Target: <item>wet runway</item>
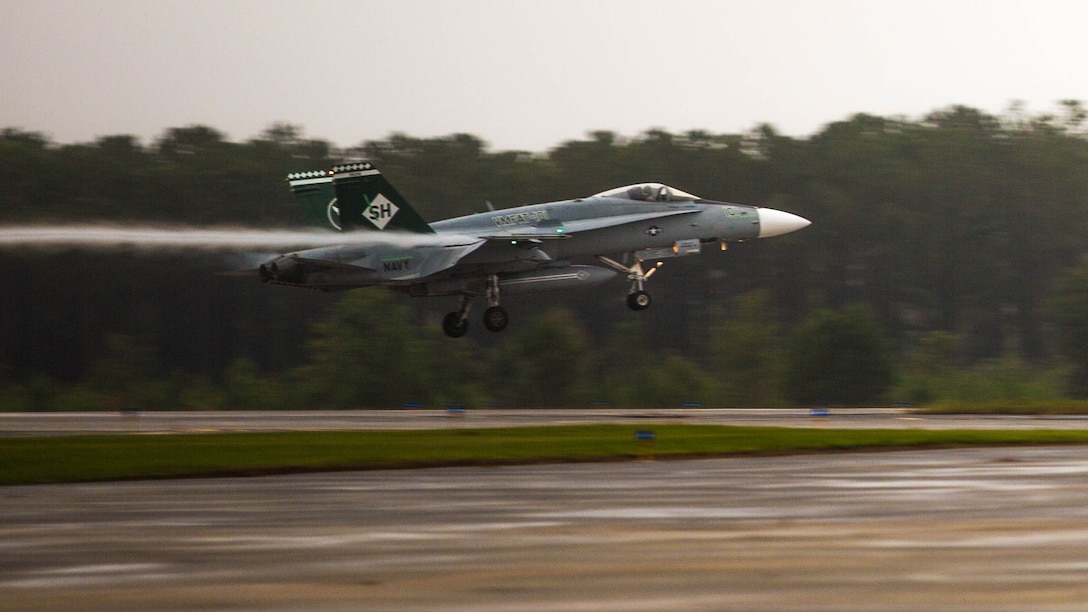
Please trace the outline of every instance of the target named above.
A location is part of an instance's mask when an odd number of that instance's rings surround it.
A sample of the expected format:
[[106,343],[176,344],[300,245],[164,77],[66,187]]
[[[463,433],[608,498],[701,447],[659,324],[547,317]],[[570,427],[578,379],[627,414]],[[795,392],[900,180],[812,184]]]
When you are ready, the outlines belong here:
[[478,409],[452,413],[441,409],[361,410],[351,411],[241,411],[105,413],[0,413],[0,435],[57,435],[111,433],[177,433],[227,431],[375,430],[430,429],[473,427],[499,427],[602,423],[673,423],[802,427],[954,429],[1088,429],[1088,416],[921,415],[902,408],[834,408],[828,416],[812,416],[809,409],[673,409],[651,410],[588,408],[584,409]]
[[384,471],[255,478],[0,488],[0,609],[240,609],[645,610],[683,609],[902,610],[928,609],[1081,610],[1088,599],[1088,447],[1050,447],[922,451],[626,463]]

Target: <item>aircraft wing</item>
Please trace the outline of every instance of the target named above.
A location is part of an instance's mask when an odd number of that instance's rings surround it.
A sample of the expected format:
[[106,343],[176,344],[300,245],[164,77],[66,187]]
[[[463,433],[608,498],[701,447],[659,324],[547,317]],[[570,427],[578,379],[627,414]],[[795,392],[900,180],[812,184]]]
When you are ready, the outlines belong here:
[[374,270],[375,268],[372,264],[364,260],[354,263],[350,263],[328,259],[295,256],[291,259],[301,264],[318,268],[349,270]]
[[258,269],[262,279],[283,284],[301,284],[323,287],[341,287],[409,283],[438,274],[454,266],[464,257],[487,243],[485,239],[459,236],[432,236],[425,240],[401,240],[361,241],[288,253],[265,263]]
[[605,217],[601,217],[519,227],[509,231],[485,234],[479,237],[488,240],[552,240],[569,238],[572,234],[586,232],[629,224],[650,221],[656,219],[700,212],[697,208],[687,208],[643,213],[638,213]]
[[[392,280],[408,280],[428,277],[454,266],[464,257],[487,242],[479,238],[449,237],[439,236],[417,244],[407,243],[375,243],[363,245],[346,244],[330,249],[317,249],[297,254],[294,258],[301,263],[332,269],[380,272],[391,275]],[[402,266],[391,266],[390,261],[413,262]]]

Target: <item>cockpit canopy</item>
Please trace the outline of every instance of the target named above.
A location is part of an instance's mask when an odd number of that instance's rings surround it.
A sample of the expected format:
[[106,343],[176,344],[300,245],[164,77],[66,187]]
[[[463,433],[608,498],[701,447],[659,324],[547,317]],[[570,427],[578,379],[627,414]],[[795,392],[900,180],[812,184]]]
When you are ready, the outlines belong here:
[[643,183],[613,189],[596,194],[594,198],[610,198],[649,202],[662,202],[691,201],[700,199],[698,197],[675,188],[659,183]]

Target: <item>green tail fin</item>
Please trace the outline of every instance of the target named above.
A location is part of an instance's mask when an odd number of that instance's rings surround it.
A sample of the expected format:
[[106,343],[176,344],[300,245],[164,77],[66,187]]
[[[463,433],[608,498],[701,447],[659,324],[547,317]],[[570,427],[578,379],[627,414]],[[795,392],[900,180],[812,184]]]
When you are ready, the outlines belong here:
[[334,166],[332,173],[332,182],[339,211],[339,220],[343,231],[403,231],[417,233],[435,233],[432,229],[370,162],[361,162]]
[[302,206],[307,225],[313,227],[331,228],[337,230],[341,230],[340,218],[337,203],[332,174],[326,171],[290,173],[287,178],[292,191]]

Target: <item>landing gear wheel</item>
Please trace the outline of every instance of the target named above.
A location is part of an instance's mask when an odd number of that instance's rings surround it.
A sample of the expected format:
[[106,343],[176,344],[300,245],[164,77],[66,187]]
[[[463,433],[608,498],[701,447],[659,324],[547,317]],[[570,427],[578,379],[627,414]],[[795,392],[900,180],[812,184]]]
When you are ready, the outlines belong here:
[[499,332],[503,330],[507,327],[509,320],[508,315],[504,308],[496,305],[485,310],[483,317],[484,324],[487,329],[493,332]]
[[468,323],[467,319],[463,320],[458,312],[449,312],[444,318],[442,324],[442,328],[445,334],[452,338],[462,337],[466,334],[468,327]]
[[648,292],[642,291],[635,291],[637,292],[630,293],[627,298],[627,304],[631,310],[639,311],[647,309],[651,303],[651,298]]

